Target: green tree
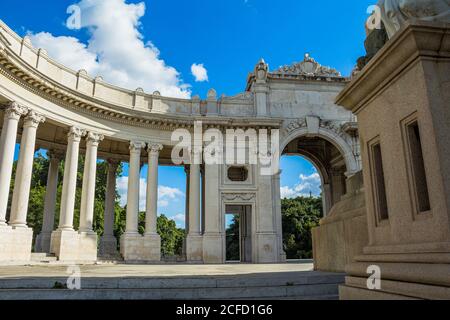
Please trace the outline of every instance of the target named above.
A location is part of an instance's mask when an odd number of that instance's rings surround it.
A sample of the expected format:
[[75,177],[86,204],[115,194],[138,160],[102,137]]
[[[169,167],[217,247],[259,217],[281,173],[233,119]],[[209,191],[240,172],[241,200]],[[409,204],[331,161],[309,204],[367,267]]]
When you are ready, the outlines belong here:
[[240,219],[240,215],[233,215],[232,221],[226,230],[226,261],[240,261],[240,224],[239,226]]
[[299,197],[294,199],[282,199],[281,204],[283,235],[283,245],[288,259],[308,259],[312,258],[312,238],[311,229],[319,225],[319,221],[322,216],[322,201],[320,197]]
[[185,232],[183,229],[177,228],[175,221],[169,219],[164,215],[160,215],[157,219],[157,231],[161,238],[161,252],[163,256],[168,256],[181,255],[182,253],[183,241],[185,236]]

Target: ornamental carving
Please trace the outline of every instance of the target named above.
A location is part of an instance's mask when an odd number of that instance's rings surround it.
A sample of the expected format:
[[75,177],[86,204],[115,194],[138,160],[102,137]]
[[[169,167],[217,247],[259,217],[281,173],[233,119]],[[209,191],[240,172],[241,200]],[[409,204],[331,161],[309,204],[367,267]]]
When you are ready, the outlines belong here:
[[290,122],[289,123],[285,129],[286,133],[290,133],[295,130],[302,128],[307,127],[306,119],[302,118],[303,119],[297,119]]
[[321,120],[320,123],[320,127],[331,131],[337,135],[345,140],[347,140],[348,135],[342,130],[342,125],[340,122],[329,120]]
[[141,152],[141,149],[145,147],[145,142],[139,141],[132,141],[130,142],[130,146],[129,148],[131,152]]
[[256,80],[260,82],[265,82],[267,78],[268,72],[268,66],[265,62],[264,59],[261,59],[256,66],[255,69]]
[[78,127],[71,127],[69,131],[68,136],[70,138],[72,138],[76,140],[80,140],[81,138],[82,137],[86,135],[86,130]]
[[283,66],[276,70],[272,72],[272,74],[285,75],[308,76],[335,77],[342,77],[341,73],[336,70],[336,69],[324,66],[321,65],[314,60],[309,54],[305,54],[304,61],[290,65]]
[[412,20],[435,21],[450,23],[450,4],[449,0],[378,0],[378,6],[381,10],[381,19],[387,31],[389,38],[392,38],[394,34],[400,30],[408,21]]
[[230,201],[234,201],[238,200],[247,201],[253,200],[256,196],[254,193],[223,193],[222,196],[223,200]]
[[29,110],[25,107],[20,105],[16,102],[11,102],[6,106],[6,110],[5,113],[7,118],[12,119],[18,120],[21,116],[26,114],[28,111]]
[[104,135],[93,132],[88,132],[86,139],[89,142],[95,145],[97,145],[102,141],[104,140]]
[[162,144],[154,143],[148,143],[148,150],[149,154],[154,155],[159,155],[159,152],[163,149],[163,145]]
[[31,109],[25,118],[25,125],[27,126],[36,127],[41,123],[45,122],[46,118],[42,115],[32,110]]

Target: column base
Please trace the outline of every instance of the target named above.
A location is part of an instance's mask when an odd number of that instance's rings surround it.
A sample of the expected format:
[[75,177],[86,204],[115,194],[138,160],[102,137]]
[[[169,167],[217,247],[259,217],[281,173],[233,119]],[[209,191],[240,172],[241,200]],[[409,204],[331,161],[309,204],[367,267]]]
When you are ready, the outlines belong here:
[[94,232],[79,232],[71,230],[57,230],[53,232],[52,231],[50,249],[51,253],[55,254],[60,261],[83,261],[87,262],[93,261],[97,261],[97,234]]
[[225,263],[225,245],[224,236],[220,233],[205,233],[203,236],[203,259],[204,263],[211,264],[220,264]]
[[139,234],[129,234],[126,233],[121,236],[120,241],[120,252],[124,260],[128,262],[161,262],[161,240],[159,234],[147,234],[143,236]]
[[185,242],[186,244],[186,260],[189,262],[203,262],[203,236],[199,235],[188,235]]
[[115,236],[111,235],[106,235],[108,236],[102,236],[100,239],[99,247],[98,252],[99,256],[104,257],[115,257],[119,256],[119,253],[117,247],[117,240]]
[[31,258],[33,231],[31,228],[14,228],[10,226],[0,226],[0,261],[7,262],[29,262]]
[[50,253],[51,234],[53,234],[50,232],[41,232],[41,233],[37,235],[35,243],[35,250],[36,252],[45,253]]

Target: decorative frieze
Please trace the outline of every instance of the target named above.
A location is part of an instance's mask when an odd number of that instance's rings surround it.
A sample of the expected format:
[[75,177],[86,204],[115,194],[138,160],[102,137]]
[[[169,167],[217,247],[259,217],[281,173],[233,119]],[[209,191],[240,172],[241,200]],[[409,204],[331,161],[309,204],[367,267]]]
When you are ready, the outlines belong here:
[[333,77],[342,77],[341,73],[336,70],[336,69],[324,66],[323,66],[318,63],[307,53],[304,57],[304,61],[290,65],[283,66],[276,70],[270,73],[277,75],[284,75],[307,76]]
[[305,118],[300,118],[302,119],[297,119],[293,120],[287,125],[285,129],[286,133],[290,133],[293,131],[298,129],[307,127],[307,123]]
[[226,201],[238,201],[236,200],[249,201],[255,199],[256,195],[255,193],[223,193],[222,195],[222,199]]

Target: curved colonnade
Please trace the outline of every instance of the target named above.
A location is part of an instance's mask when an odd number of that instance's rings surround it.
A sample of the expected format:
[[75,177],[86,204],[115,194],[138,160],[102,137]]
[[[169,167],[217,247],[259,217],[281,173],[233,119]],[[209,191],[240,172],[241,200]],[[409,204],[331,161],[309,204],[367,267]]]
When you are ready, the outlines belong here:
[[[30,259],[33,234],[27,226],[27,214],[35,150],[47,149],[50,161],[42,231],[36,238],[36,251],[53,253],[62,261],[95,261],[99,253],[114,254],[118,244],[113,234],[116,171],[120,162],[129,162],[126,231],[120,240],[120,253],[126,261],[160,261],[160,239],[156,231],[158,176],[157,165],[174,165],[170,156],[176,143],[171,137],[175,128],[193,132],[195,123],[201,121],[203,129],[215,128],[224,133],[227,129],[280,130],[280,153],[300,153],[304,150],[320,163],[321,171],[334,172],[336,177],[325,182],[324,196],[327,200],[326,213],[345,192],[345,179],[360,170],[358,137],[355,117],[343,108],[334,105],[333,100],[348,81],[335,70],[321,66],[307,55],[302,62],[270,72],[267,64],[261,60],[249,76],[246,92],[233,97],[219,97],[212,88],[205,101],[197,97],[187,100],[162,97],[158,91],[147,95],[141,88],[131,91],[113,86],[103,81],[101,77],[91,78],[82,70],[75,72],[50,59],[44,49],[33,48],[28,38],[21,38],[0,21],[0,115],[1,130],[0,151],[0,261],[26,261]],[[202,263],[225,263],[225,239],[224,220],[228,207],[245,206],[250,208],[251,249],[247,260],[255,263],[283,261],[279,170],[272,175],[261,175],[260,164],[244,164],[248,174],[244,181],[232,181],[227,174],[231,165],[198,163],[185,163],[188,174],[187,234],[185,250],[187,260]],[[99,158],[108,162],[104,233],[99,242],[93,228],[96,167]],[[140,170],[143,163],[148,164],[146,223],[144,236],[138,233],[139,189]],[[73,225],[79,154],[85,157],[79,226]],[[65,163],[58,228],[54,227],[58,166],[63,159]],[[8,199],[16,142],[20,147],[11,206],[8,213]],[[294,148],[292,141],[302,140],[307,146]],[[192,147],[192,153],[200,151]]]

